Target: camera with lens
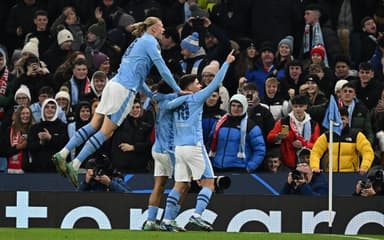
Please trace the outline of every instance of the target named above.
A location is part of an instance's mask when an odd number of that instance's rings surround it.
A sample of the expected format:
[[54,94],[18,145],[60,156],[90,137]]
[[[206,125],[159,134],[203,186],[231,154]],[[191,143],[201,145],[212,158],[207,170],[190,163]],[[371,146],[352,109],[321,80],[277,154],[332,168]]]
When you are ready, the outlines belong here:
[[111,162],[108,156],[104,154],[102,154],[95,159],[90,159],[87,163],[87,168],[93,169],[93,176],[99,176],[106,175],[112,177],[114,174],[113,168],[111,166]]
[[373,181],[377,183],[382,183],[383,185],[384,181],[384,170],[382,169],[380,169],[375,172]]
[[224,190],[228,189],[231,185],[231,181],[230,177],[226,176],[216,176],[218,177],[214,179],[215,184],[215,191],[218,193],[222,193]]
[[[230,177],[226,176],[216,176],[218,177],[214,178],[214,182],[215,192],[218,193],[222,193],[231,186],[231,181]],[[191,184],[189,191],[189,193],[197,193],[201,190],[201,186],[195,181],[192,181]]]
[[367,189],[371,187],[372,185],[371,181],[368,179],[367,181],[363,181],[360,183],[360,187],[363,189]]
[[301,172],[295,169],[293,171],[292,169],[291,175],[293,180],[298,180],[303,179],[304,176],[303,175]]

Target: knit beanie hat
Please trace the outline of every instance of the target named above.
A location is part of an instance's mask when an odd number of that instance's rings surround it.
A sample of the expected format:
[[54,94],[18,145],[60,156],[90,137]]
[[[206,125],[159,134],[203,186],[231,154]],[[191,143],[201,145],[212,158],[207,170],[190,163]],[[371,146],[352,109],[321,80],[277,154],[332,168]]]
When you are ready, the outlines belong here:
[[289,48],[291,51],[292,53],[293,49],[293,46],[294,40],[293,36],[287,35],[289,36],[287,36],[280,41],[278,45],[279,47],[283,44],[286,44]]
[[273,44],[271,43],[273,42],[266,41],[262,43],[260,48],[260,52],[269,51],[273,53],[275,52],[275,48]]
[[100,65],[106,61],[109,60],[109,57],[103,53],[101,52],[96,51],[96,53],[95,51],[92,58],[93,64],[93,65],[96,70],[99,69]]
[[57,100],[59,98],[63,98],[68,100],[68,101],[70,105],[70,96],[68,92],[66,91],[59,91],[55,96],[55,100]]
[[194,53],[198,52],[200,48],[199,43],[199,35],[197,32],[193,32],[192,35],[190,35],[181,41],[181,48],[186,49],[191,52]]
[[310,82],[308,81],[315,82],[318,86],[320,81],[320,80],[318,76],[319,75],[314,74],[310,74],[305,77],[305,81],[303,82]]
[[39,53],[38,48],[39,41],[38,38],[31,38],[24,46],[21,53],[30,53],[37,57],[39,57]]
[[244,115],[247,111],[248,105],[247,98],[242,94],[236,94],[232,96],[230,100],[230,104],[232,101],[236,101],[240,103],[243,107],[242,115],[243,113]]
[[30,91],[28,87],[26,85],[22,84],[16,92],[14,96],[14,100],[16,101],[17,96],[20,94],[25,94],[29,99],[30,102],[31,100],[31,96]]
[[209,13],[206,11],[200,8],[199,8],[197,4],[193,4],[191,5],[190,5],[191,17],[209,17]]
[[60,45],[67,41],[73,41],[74,39],[72,33],[68,30],[66,29],[62,29],[62,30],[58,32],[57,37],[57,41],[59,46]]
[[210,73],[214,75],[216,75],[219,70],[220,64],[218,61],[214,60],[212,61],[208,64],[208,65],[203,68],[202,74],[206,73]]
[[341,79],[337,81],[334,88],[334,93],[336,94],[337,91],[342,89],[343,85],[349,82],[350,81],[343,79]]
[[88,29],[88,32],[91,33],[92,33],[101,38],[105,38],[106,36],[106,29],[105,22],[102,20],[101,20],[96,23],[91,25]]
[[319,45],[314,46],[311,51],[310,54],[311,56],[316,53],[318,53],[322,58],[323,60],[325,57],[325,50],[324,46],[319,44]]
[[118,27],[119,26],[124,28],[135,23],[136,21],[134,17],[128,14],[124,13],[120,16],[118,23]]

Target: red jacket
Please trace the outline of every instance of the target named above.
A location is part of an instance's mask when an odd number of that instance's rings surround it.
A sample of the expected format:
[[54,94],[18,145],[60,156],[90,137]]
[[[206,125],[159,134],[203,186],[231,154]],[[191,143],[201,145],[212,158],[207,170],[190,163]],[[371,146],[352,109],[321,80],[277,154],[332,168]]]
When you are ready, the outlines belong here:
[[298,149],[295,149],[292,144],[294,140],[298,140],[302,142],[303,146],[312,149],[315,142],[320,135],[320,129],[319,125],[315,121],[311,119],[311,127],[312,125],[311,132],[312,130],[310,141],[307,141],[289,126],[289,117],[283,120],[279,119],[275,124],[273,129],[269,133],[267,137],[267,143],[276,143],[276,136],[281,132],[282,126],[282,121],[287,121],[289,128],[288,136],[282,140],[280,147],[281,156],[284,164],[290,168],[294,168],[296,164],[296,160],[297,156],[296,153]]

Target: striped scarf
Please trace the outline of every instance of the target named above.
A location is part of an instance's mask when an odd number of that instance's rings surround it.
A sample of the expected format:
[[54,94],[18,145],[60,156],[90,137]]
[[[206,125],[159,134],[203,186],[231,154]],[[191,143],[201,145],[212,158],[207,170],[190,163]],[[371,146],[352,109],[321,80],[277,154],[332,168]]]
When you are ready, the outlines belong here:
[[[5,65],[4,70],[4,72],[0,78],[0,96],[2,97],[6,95],[6,91],[8,86],[8,82],[9,72],[8,68]],[[2,118],[4,114],[5,110],[4,108],[0,106],[0,118]]]
[[[245,150],[246,133],[248,116],[246,113],[245,115],[242,119],[240,125],[240,139],[239,148],[237,156],[239,158],[246,159]],[[219,131],[222,126],[228,119],[229,114],[226,114],[220,118],[217,123],[214,130],[214,133],[212,141],[210,148],[209,157],[215,157],[216,153],[218,136]]]
[[[324,63],[326,67],[329,67],[327,55],[323,36],[320,24],[318,23],[317,23],[312,26],[312,31],[311,33],[310,29],[311,26],[307,23],[304,30],[303,39],[303,52],[304,54],[309,53],[314,46],[319,45],[323,45],[325,50],[325,52]],[[312,39],[311,37],[312,34]]]

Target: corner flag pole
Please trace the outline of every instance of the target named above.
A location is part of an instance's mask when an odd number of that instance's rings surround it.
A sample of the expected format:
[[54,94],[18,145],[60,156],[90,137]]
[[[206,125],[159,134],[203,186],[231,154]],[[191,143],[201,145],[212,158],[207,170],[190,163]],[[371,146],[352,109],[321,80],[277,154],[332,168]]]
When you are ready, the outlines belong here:
[[332,211],[333,205],[332,207],[333,187],[333,127],[334,121],[330,120],[329,129],[329,148],[328,146],[329,152],[329,165],[328,169],[329,179],[329,183],[328,202],[328,225],[329,233],[332,233]]

